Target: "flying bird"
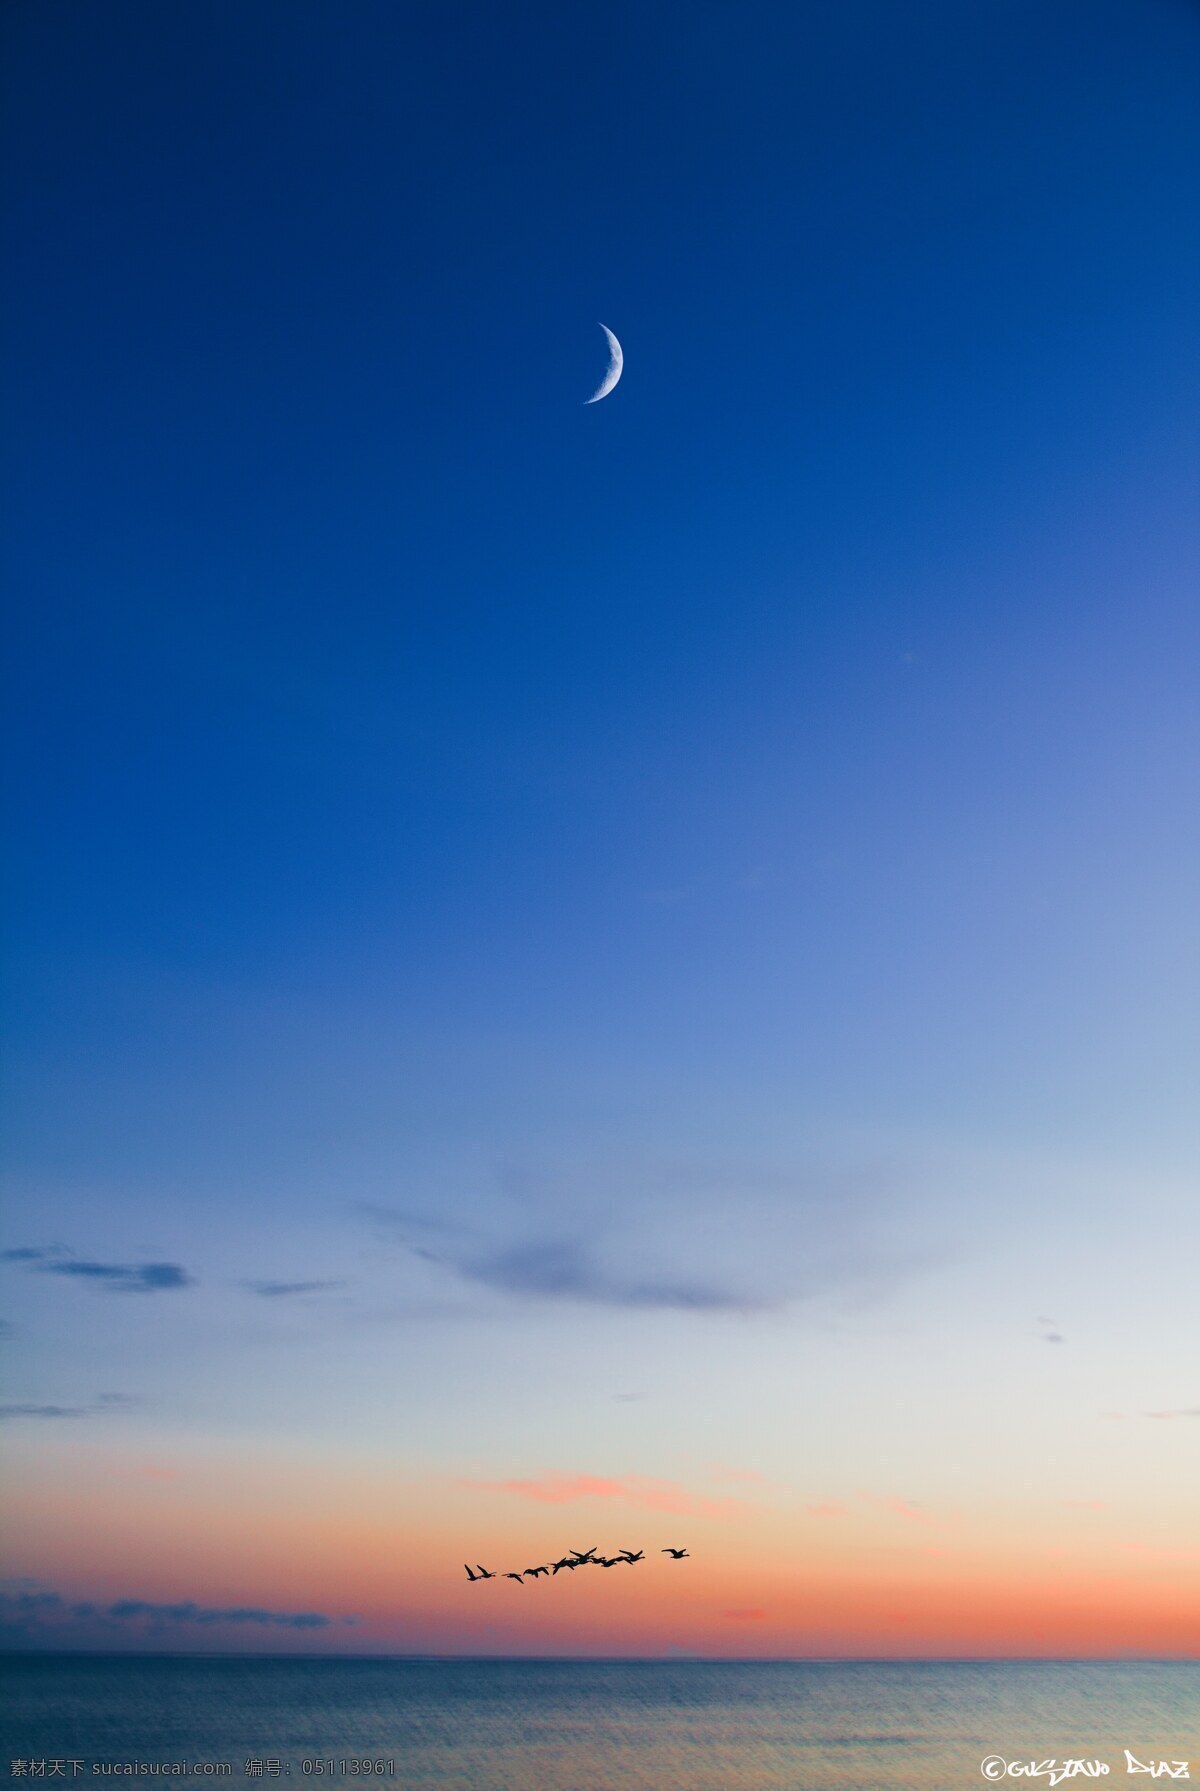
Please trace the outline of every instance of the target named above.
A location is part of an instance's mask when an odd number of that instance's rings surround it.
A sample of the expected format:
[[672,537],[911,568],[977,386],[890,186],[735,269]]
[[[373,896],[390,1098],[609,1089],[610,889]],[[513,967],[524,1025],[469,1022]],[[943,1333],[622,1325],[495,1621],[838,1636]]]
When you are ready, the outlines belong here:
[[522,1575],[519,1573],[513,1572],[509,1572],[501,1576],[514,1580],[523,1585]]
[[686,1549],[664,1548],[660,1552],[667,1553],[677,1560],[683,1558],[690,1558]]
[[644,1550],[634,1552],[623,1548],[620,1552],[620,1556],[630,1564],[633,1564],[644,1559]]
[[623,352],[620,344],[614,333],[602,322],[599,326],[606,336],[610,357],[608,367],[599,386],[586,403],[593,404],[606,397],[614,388],[620,379],[623,368]]
[[565,1557],[554,1563],[552,1567],[552,1575],[556,1575],[558,1571],[566,1568],[573,1571],[578,1564],[573,1558]]
[[485,1580],[496,1577],[477,1563],[477,1573],[475,1577],[479,1579]]
[[549,1575],[549,1568],[543,1564],[542,1566],[528,1567],[524,1570],[524,1574],[528,1577],[536,1577],[539,1575]]
[[465,1570],[469,1581],[473,1583],[482,1576],[473,1572],[468,1564],[464,1564]]
[[596,1552],[595,1546],[583,1551],[577,1549],[573,1549],[573,1553],[576,1559],[576,1565],[593,1564]]

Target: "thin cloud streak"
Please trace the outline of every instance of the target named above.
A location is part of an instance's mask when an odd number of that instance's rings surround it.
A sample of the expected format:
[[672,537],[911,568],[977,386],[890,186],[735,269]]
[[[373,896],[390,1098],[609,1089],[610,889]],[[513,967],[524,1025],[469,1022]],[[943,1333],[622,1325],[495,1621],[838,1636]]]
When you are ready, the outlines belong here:
[[404,1212],[374,1203],[359,1202],[356,1209],[393,1234],[418,1259],[444,1269],[464,1281],[510,1297],[546,1301],[571,1302],[628,1309],[750,1313],[766,1310],[776,1303],[715,1282],[666,1276],[626,1277],[604,1269],[582,1241],[565,1238],[516,1242],[480,1251],[471,1228]]
[[159,1623],[236,1624],[268,1625],[300,1629],[325,1628],[334,1620],[326,1614],[314,1612],[278,1612],[256,1607],[202,1607],[191,1601],[172,1604],[158,1604],[140,1600],[125,1599],[107,1606],[104,1614],[114,1619],[147,1618]]
[[626,1279],[604,1273],[579,1244],[562,1241],[512,1246],[483,1258],[460,1260],[451,1264],[460,1275],[498,1291],[537,1298],[563,1299],[628,1308],[661,1308],[690,1311],[757,1311],[766,1303],[730,1289],[703,1283]]
[[338,1620],[325,1613],[312,1611],[280,1611],[249,1605],[218,1607],[204,1605],[192,1600],[164,1603],[126,1597],[103,1605],[90,1601],[69,1601],[53,1590],[38,1589],[34,1582],[31,1589],[0,1593],[0,1623],[26,1632],[70,1628],[74,1622],[93,1620],[110,1629],[113,1624],[142,1623],[152,1635],[175,1625],[276,1627],[309,1632],[331,1626]]
[[97,1408],[81,1406],[64,1406],[49,1404],[11,1403],[0,1405],[0,1421],[21,1418],[61,1419],[75,1419],[93,1416]]
[[342,1280],[329,1279],[290,1282],[276,1281],[248,1281],[243,1284],[247,1290],[260,1297],[274,1299],[300,1296],[343,1288],[345,1284]]
[[0,1421],[25,1418],[40,1419],[80,1419],[106,1414],[139,1404],[136,1397],[105,1391],[89,1404],[63,1405],[54,1403],[12,1402],[0,1405]]
[[35,1272],[82,1280],[103,1286],[114,1292],[147,1293],[195,1286],[195,1279],[177,1263],[155,1262],[139,1264],[114,1264],[79,1258],[62,1246],[12,1248],[0,1252],[0,1260],[23,1265]]

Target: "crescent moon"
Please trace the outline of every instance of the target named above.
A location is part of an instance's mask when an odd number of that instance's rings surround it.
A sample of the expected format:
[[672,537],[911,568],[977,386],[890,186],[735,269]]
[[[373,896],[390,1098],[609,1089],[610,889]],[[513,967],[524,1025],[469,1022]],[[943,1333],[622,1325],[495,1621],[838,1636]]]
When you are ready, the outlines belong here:
[[620,378],[623,368],[623,351],[615,334],[602,323],[599,326],[606,336],[610,355],[609,365],[599,386],[592,396],[584,402],[591,405],[604,398],[614,389]]

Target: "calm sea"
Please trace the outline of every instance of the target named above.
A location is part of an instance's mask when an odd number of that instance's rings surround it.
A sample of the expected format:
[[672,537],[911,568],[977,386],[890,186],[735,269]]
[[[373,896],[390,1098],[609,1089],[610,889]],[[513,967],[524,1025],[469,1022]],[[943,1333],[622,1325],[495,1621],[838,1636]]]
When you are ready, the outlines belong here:
[[[32,1762],[61,1783],[113,1781],[92,1765],[228,1763],[231,1778],[342,1791],[361,1782],[413,1791],[886,1791],[956,1791],[985,1782],[981,1762],[1082,1761],[1106,1764],[1109,1786],[1171,1782],[1129,1772],[1125,1749],[1152,1770],[1158,1761],[1190,1761],[1192,1780],[1200,1779],[1200,1664],[944,1664],[459,1661],[25,1656],[0,1660],[2,1771],[13,1781],[13,1763]],[[1000,1774],[994,1779],[1032,1791],[1051,1780]]]

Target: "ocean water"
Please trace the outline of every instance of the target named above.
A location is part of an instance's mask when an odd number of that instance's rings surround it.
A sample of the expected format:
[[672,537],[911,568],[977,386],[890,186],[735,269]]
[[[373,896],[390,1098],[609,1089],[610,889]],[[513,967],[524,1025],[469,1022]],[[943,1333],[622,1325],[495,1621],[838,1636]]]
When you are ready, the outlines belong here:
[[[817,1663],[496,1661],[11,1655],[0,1660],[0,1768],[13,1782],[33,1776],[111,1784],[110,1767],[188,1763],[230,1768],[222,1777],[341,1791],[353,1783],[431,1791],[955,1791],[990,1781],[1034,1788],[1052,1783],[1051,1774],[1010,1773],[1010,1764],[1088,1762],[1059,1783],[1106,1778],[1110,1786],[1172,1782],[1158,1762],[1189,1762],[1191,1780],[1200,1779],[1200,1663]],[[1150,1773],[1130,1772],[1126,1748]]]

